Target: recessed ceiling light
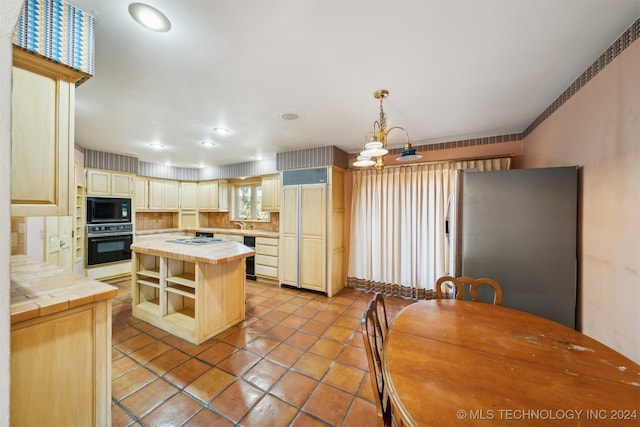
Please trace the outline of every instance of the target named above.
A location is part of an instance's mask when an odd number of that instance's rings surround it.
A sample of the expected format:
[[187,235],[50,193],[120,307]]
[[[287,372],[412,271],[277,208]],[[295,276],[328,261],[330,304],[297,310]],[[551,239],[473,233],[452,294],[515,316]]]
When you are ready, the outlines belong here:
[[277,117],[278,117],[283,120],[289,121],[296,120],[300,117],[300,115],[294,111],[282,111],[277,113]]
[[163,13],[151,6],[141,3],[131,3],[127,9],[134,20],[147,29],[158,32],[168,32],[171,28],[171,24],[168,18]]
[[208,141],[202,141],[201,144],[209,148],[214,147],[215,145],[215,143]]
[[218,128],[213,128],[213,132],[219,135],[223,135],[231,133],[230,132],[230,130],[225,128],[217,127]]
[[166,147],[162,144],[158,143],[150,143],[149,146],[155,149],[162,149]]
[[171,166],[171,162],[169,161],[165,161],[164,165],[167,166]]

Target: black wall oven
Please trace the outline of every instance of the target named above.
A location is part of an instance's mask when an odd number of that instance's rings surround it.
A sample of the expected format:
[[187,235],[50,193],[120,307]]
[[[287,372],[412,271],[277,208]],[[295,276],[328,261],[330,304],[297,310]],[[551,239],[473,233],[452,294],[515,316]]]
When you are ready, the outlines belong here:
[[126,224],[93,224],[87,226],[87,267],[93,267],[104,264],[118,262],[127,261],[131,259],[131,251],[130,247],[133,242],[132,223]]
[[131,210],[131,198],[93,197],[87,197],[87,216],[87,224],[99,224],[122,223],[132,223]]

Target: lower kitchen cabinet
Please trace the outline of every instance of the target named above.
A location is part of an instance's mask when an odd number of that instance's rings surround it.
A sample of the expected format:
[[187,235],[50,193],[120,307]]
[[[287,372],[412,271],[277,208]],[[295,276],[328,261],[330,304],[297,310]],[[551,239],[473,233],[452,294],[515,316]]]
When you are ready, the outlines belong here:
[[255,273],[258,280],[269,282],[277,283],[279,279],[279,238],[256,237],[256,242],[255,269]]
[[216,264],[186,261],[169,257],[133,252],[132,308],[134,317],[144,320],[170,333],[195,344],[201,343],[244,319],[245,272],[243,259]]

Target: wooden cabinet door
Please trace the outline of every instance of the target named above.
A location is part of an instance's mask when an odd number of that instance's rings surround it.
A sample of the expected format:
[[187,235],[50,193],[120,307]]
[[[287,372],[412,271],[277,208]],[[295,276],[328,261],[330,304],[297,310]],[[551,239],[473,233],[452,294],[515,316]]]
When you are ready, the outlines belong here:
[[281,227],[280,255],[279,259],[280,263],[280,279],[281,283],[294,286],[298,286],[298,270],[299,266],[298,261],[298,187],[294,186],[284,187],[283,193],[282,214],[280,227]]
[[300,269],[300,287],[326,292],[326,185],[320,186],[302,186],[300,190],[300,229],[299,233]]
[[45,218],[45,262],[56,265],[68,271],[73,272],[74,268],[73,243],[72,233],[73,227],[73,220],[71,216],[56,217],[54,216],[49,216]]
[[109,196],[111,193],[111,176],[110,172],[102,170],[94,170],[90,169],[92,170],[87,170],[87,195],[98,195]]
[[210,209],[210,200],[211,186],[211,182],[207,181],[207,182],[198,182],[198,188],[197,203],[198,209]]
[[273,211],[275,206],[274,181],[274,176],[266,176],[262,178],[262,211]]
[[195,182],[181,182],[180,185],[180,201],[181,199],[180,208],[183,210],[196,210],[197,208],[198,184]]
[[178,181],[164,181],[165,189],[164,208],[167,210],[179,210],[179,189],[180,187]]
[[160,180],[149,180],[149,209],[156,210],[160,210],[164,209],[165,203],[165,186],[164,181]]
[[131,197],[133,193],[133,175],[121,173],[113,172],[111,174],[111,196]]
[[74,177],[73,164],[74,114],[75,84],[59,79],[62,74],[48,73],[46,69],[38,69],[38,73],[24,69],[33,65],[23,61],[39,62],[30,58],[36,56],[25,52],[14,52],[14,65],[13,70],[12,111],[11,118],[12,122],[11,201],[12,216],[56,216],[72,214]]
[[135,178],[134,199],[134,206],[137,211],[147,210],[149,202],[149,195],[148,190],[149,180],[142,178]]

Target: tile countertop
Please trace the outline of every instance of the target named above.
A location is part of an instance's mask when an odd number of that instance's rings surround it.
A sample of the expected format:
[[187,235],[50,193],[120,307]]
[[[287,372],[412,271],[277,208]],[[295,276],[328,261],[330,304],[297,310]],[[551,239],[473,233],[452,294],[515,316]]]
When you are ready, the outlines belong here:
[[213,264],[217,264],[245,258],[255,255],[254,250],[238,242],[232,241],[226,241],[218,242],[202,245],[191,245],[171,242],[172,238],[165,237],[151,238],[141,240],[131,245],[131,251],[138,253],[147,254],[182,260],[192,262],[201,262]]
[[270,231],[249,229],[225,228],[190,227],[182,229],[178,228],[143,230],[136,230],[135,235],[146,235],[166,233],[186,233],[205,232],[226,234],[233,235],[237,235],[261,237],[266,237],[279,238],[279,231]]
[[13,255],[11,259],[11,291],[10,298],[11,324],[48,315],[95,302],[115,297],[118,288],[90,278],[66,271],[59,267],[22,255]]

